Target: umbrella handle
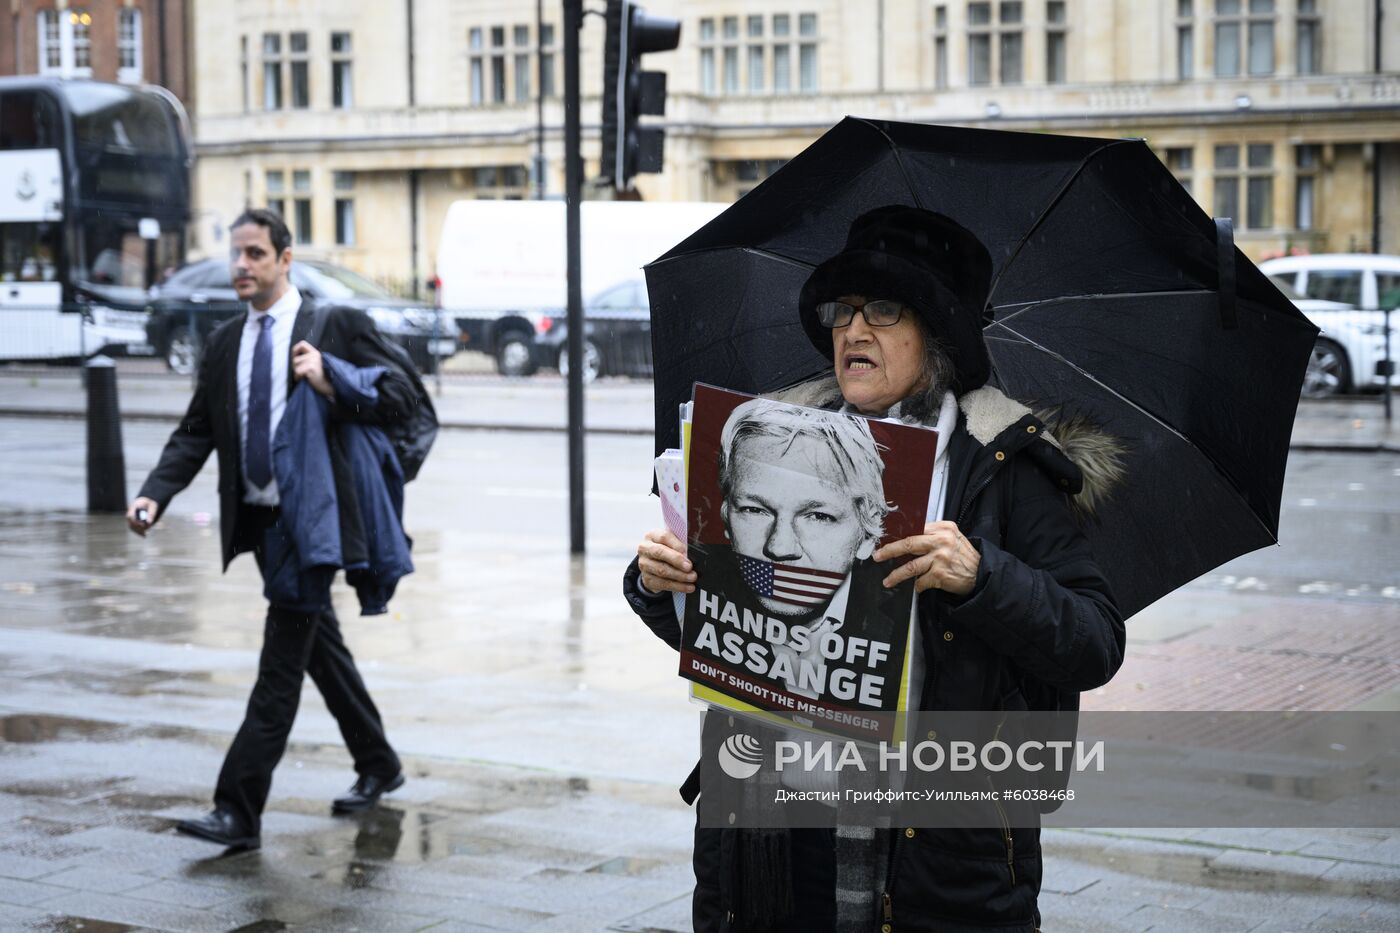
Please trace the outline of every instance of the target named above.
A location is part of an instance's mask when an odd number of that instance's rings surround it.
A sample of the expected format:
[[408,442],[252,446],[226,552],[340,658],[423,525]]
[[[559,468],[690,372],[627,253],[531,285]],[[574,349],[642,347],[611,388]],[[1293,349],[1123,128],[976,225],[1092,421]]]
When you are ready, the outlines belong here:
[[1215,218],[1218,268],[1218,304],[1222,328],[1229,330],[1239,329],[1236,307],[1235,251],[1233,237],[1232,218]]

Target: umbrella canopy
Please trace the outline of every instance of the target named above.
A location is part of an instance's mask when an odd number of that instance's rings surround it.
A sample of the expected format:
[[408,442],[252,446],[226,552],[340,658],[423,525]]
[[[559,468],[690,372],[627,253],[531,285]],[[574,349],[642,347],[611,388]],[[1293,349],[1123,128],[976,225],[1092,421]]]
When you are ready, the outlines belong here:
[[846,118],[740,201],[646,268],[652,318],[657,450],[677,446],[676,412],[697,380],[752,393],[772,392],[830,369],[831,364],[812,347],[798,320],[798,292],[813,267],[841,250],[852,220],[874,207],[894,203],[938,211],[961,223],[985,243],[994,264],[985,333],[993,364],[992,383],[1031,407],[1084,416],[1117,438],[1127,450],[1125,483],[1087,522],[1086,533],[1126,615],[1233,557],[1275,542],[1288,444],[1302,380],[1317,330],[1233,244],[1226,226],[1211,221],[1142,140],[1113,140],[982,130]]

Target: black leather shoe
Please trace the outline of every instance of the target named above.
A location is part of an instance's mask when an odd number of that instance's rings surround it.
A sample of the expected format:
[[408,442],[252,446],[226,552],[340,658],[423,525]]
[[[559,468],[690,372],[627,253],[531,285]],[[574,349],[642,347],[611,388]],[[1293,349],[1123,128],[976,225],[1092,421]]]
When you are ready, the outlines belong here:
[[395,790],[402,786],[405,780],[402,771],[389,778],[362,774],[345,795],[337,798],[333,801],[332,809],[334,814],[346,814],[364,811],[372,807],[382,795]]
[[179,821],[176,825],[177,831],[231,848],[240,849],[256,849],[260,847],[260,836],[247,830],[230,811],[216,809],[206,816],[199,818]]

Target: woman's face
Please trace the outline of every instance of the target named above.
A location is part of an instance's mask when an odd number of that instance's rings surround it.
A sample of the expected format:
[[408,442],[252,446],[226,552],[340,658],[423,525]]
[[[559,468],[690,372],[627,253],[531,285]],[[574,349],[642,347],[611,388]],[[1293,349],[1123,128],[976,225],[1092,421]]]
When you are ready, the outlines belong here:
[[[849,325],[832,329],[835,370],[844,399],[863,414],[881,415],[893,405],[925,388],[926,378],[924,370],[925,348],[922,330],[914,310],[908,307],[893,326],[871,327],[860,312],[855,314]],[[882,296],[849,295],[840,297],[841,301],[857,307]]]

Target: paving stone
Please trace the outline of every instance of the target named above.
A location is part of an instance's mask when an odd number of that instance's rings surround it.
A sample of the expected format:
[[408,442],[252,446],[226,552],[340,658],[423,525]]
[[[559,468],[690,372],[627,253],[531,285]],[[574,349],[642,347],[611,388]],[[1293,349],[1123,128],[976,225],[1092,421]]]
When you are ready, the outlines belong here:
[[135,888],[151,884],[154,878],[149,875],[100,868],[89,865],[79,865],[43,876],[43,881],[48,884],[58,885],[66,888],[103,893],[119,894]]
[[4,878],[0,878],[0,904],[24,906],[37,905],[63,895],[72,893],[71,889],[40,882]]
[[1263,926],[1268,922],[1258,916],[1248,917],[1240,914],[1220,913],[1165,908],[1153,905],[1140,908],[1127,918],[1127,922],[1132,929],[1165,933],[1181,933],[1186,930],[1195,933],[1247,933]]
[[211,885],[167,880],[159,880],[142,887],[125,892],[125,896],[136,899],[167,903],[196,908],[208,908],[237,899],[237,892],[230,889]]

